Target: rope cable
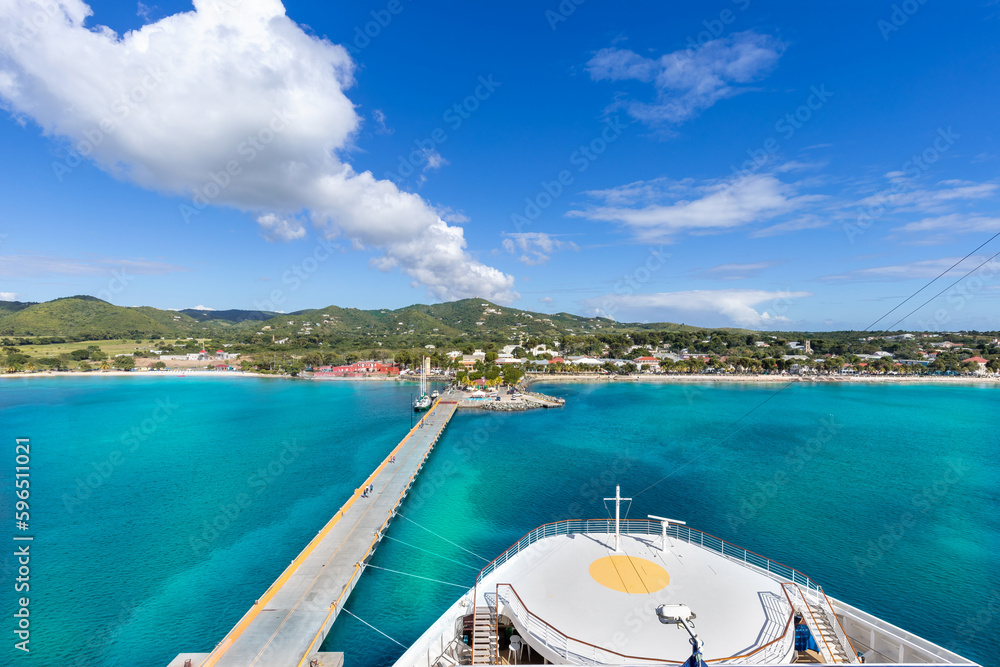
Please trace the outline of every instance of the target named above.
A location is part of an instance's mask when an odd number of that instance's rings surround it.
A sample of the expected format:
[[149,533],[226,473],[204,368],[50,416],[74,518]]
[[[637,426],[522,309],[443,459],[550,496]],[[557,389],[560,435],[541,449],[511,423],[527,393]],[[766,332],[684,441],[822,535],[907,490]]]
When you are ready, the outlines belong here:
[[490,560],[446,538],[440,535],[411,519],[410,519],[401,513],[397,511],[396,514],[401,517],[414,524],[435,536],[453,545],[482,560],[487,563],[491,562]]
[[423,548],[386,535],[382,535],[383,539],[388,539],[410,547],[448,561],[477,570],[481,569],[476,566],[461,562]]
[[341,611],[346,613],[355,618],[365,625],[374,630],[388,639],[394,642],[406,650],[408,647],[366,621],[365,621],[344,607]]
[[447,582],[422,576],[391,569],[373,565],[369,563],[363,566],[376,569],[411,577],[451,586],[458,587],[468,591],[469,586]]
[[[958,261],[880,317],[862,331],[867,332],[879,322],[959,265],[985,246],[1000,236],[1000,232],[997,232]],[[882,331],[882,335],[891,330],[895,326],[915,313],[932,301],[942,295],[961,281],[1000,255],[997,253],[966,273],[962,276]],[[708,454],[708,450],[703,450],[700,454],[688,460],[663,477],[649,485],[632,497],[637,497]],[[791,386],[795,381],[789,381],[751,409],[729,426],[735,426]],[[747,428],[745,426],[731,433],[719,442],[712,445],[714,447],[724,443]]]
[[[976,252],[999,236],[999,231],[965,256],[931,280],[918,290],[898,304],[867,327],[862,331],[868,331],[878,323],[932,284],[970,257]],[[907,315],[886,329],[883,333],[892,329],[891,328],[910,315]],[[927,303],[926,301],[917,310]]]

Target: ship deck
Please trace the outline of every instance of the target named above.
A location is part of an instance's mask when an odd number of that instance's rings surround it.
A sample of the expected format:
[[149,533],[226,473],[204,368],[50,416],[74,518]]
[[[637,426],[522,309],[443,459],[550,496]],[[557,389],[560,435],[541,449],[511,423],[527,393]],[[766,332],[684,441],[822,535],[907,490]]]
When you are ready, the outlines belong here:
[[[636,660],[684,662],[692,653],[686,630],[659,622],[655,611],[659,604],[685,604],[695,613],[694,630],[705,643],[703,657],[710,660],[750,654],[784,634],[791,611],[779,581],[696,545],[669,537],[663,549],[660,536],[622,534],[619,552],[614,550],[614,534],[576,533],[539,540],[487,576],[478,586],[478,604],[492,604],[499,596],[501,614],[506,607],[530,645],[545,651],[545,644],[566,646],[560,660],[590,653],[607,656],[609,651]],[[754,655],[755,661],[791,654],[790,635]]]

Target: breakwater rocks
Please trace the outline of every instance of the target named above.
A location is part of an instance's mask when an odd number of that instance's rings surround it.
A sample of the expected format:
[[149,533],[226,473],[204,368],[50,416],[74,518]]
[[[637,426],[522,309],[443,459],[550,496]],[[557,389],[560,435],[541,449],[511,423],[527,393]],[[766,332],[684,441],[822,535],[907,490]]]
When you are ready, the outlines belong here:
[[554,397],[539,393],[540,392],[526,392],[526,395],[537,399],[543,401],[556,404],[561,407],[565,403],[564,399]]
[[507,412],[523,411],[540,408],[548,407],[535,401],[516,400],[518,401],[484,401],[481,405],[477,406],[484,410]]
[[563,407],[565,400],[548,396],[534,392],[528,392],[521,396],[513,399],[497,401],[494,400],[484,401],[475,406],[485,410],[509,412],[523,411],[541,408],[548,408]]

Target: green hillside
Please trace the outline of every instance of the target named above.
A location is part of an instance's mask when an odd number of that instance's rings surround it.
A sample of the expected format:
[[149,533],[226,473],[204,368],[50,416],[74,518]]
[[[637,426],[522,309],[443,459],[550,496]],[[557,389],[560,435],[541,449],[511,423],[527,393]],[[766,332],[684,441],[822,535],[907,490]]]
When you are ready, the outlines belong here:
[[74,296],[31,305],[13,312],[0,312],[0,334],[24,336],[70,336],[88,333],[117,335],[163,334],[169,330],[169,326],[153,318],[141,309],[116,306],[96,298],[88,296]]
[[0,318],[4,314],[18,311],[36,304],[32,302],[2,301],[0,301]]
[[450,338],[461,336],[495,338],[506,338],[519,334],[526,336],[556,336],[568,333],[580,335],[587,333],[642,328],[677,328],[675,324],[649,325],[620,324],[604,318],[589,318],[563,313],[552,315],[497,305],[482,299],[466,299],[457,301],[430,305],[418,304],[397,309],[360,310],[330,306],[326,308],[305,310],[276,316],[260,324],[276,334],[287,335],[302,333],[308,327],[314,332],[333,333],[341,335],[357,335],[359,331],[372,336],[417,336],[431,339],[435,337]]
[[376,339],[386,345],[405,345],[418,339],[433,342],[435,338],[503,341],[529,337],[551,338],[566,335],[583,335],[641,330],[694,330],[671,323],[643,324],[618,323],[605,318],[590,318],[565,313],[547,314],[499,305],[480,299],[469,299],[437,304],[417,304],[403,308],[365,310],[332,306],[284,314],[247,310],[204,311],[200,310],[171,311],[146,306],[128,307],[117,306],[91,296],[73,296],[42,303],[0,302],[0,335],[22,337],[58,337],[103,339],[149,336],[208,338],[248,338],[263,333],[283,337],[287,336],[346,339]]

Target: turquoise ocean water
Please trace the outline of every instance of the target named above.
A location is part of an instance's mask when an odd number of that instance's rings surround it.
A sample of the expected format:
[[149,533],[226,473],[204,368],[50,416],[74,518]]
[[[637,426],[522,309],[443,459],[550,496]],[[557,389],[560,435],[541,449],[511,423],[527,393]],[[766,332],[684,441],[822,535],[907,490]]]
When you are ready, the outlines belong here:
[[[668,515],[806,572],[831,594],[989,666],[1000,652],[1000,387],[792,385],[733,426],[735,422],[776,390],[748,385],[653,386],[545,385],[540,390],[568,399],[564,409],[513,414],[458,413],[400,511],[412,521],[397,518],[372,563],[425,579],[369,569],[346,608],[404,644],[413,640],[470,585],[478,569],[534,526],[557,519],[607,517],[602,499],[621,483],[623,495],[636,497],[629,516]],[[0,477],[6,541],[14,534],[12,481],[15,437],[31,438],[31,653],[13,650],[16,565],[10,547],[0,555],[4,607],[0,664],[97,666],[164,665],[181,651],[208,651],[216,644],[409,428],[410,387],[378,383],[303,382],[261,379],[100,377],[0,381]],[[403,649],[348,615],[341,615],[324,649],[345,651],[350,667],[389,665]]]

